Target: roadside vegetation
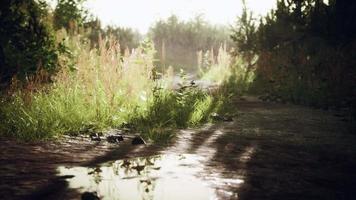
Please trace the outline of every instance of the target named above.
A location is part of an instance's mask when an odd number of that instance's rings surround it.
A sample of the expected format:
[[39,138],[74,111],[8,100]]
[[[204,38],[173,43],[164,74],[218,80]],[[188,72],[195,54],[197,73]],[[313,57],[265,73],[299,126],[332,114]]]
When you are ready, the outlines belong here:
[[[185,71],[181,68],[185,65],[162,68],[162,53],[156,52],[155,45],[160,25],[170,27],[174,22],[182,26],[182,36],[177,35],[183,40],[193,34],[197,36],[202,33],[192,31],[197,27],[204,29],[206,34],[211,30],[219,31],[198,18],[191,22],[181,23],[173,16],[165,23],[158,23],[151,30],[153,40],[148,38],[143,40],[135,31],[118,27],[101,28],[100,20],[91,17],[82,6],[82,0],[60,0],[53,12],[44,1],[33,1],[18,3],[11,1],[4,1],[2,21],[10,27],[17,24],[13,15],[11,7],[25,7],[24,12],[19,12],[23,24],[28,24],[33,32],[23,34],[16,42],[8,29],[1,33],[13,42],[2,40],[1,49],[4,55],[1,59],[2,66],[10,68],[2,77],[2,93],[0,111],[0,135],[26,140],[38,140],[58,138],[65,134],[75,135],[92,133],[117,128],[129,128],[131,132],[140,134],[149,141],[160,142],[169,141],[174,135],[174,129],[196,126],[212,120],[211,115],[225,112],[231,95],[226,95],[228,91],[224,89],[204,90],[188,79]],[[195,58],[195,62],[205,63],[200,72],[199,76],[213,84],[221,85],[231,77],[230,69],[232,59],[222,41],[222,37],[218,36],[215,42],[206,44],[206,39],[198,41],[198,47],[203,51],[210,48],[209,58]],[[52,38],[43,44],[38,43],[46,51],[32,49],[24,54],[20,50],[21,41],[31,36],[36,44],[46,37]],[[17,60],[25,62],[27,58],[31,58],[31,63],[22,63],[21,65],[30,67],[16,70]],[[217,42],[221,42],[219,51],[214,55],[213,49],[217,47]],[[31,19],[25,18],[33,12],[38,14]],[[171,26],[170,32],[161,36],[163,38],[174,31]],[[44,36],[35,33],[45,29]],[[39,24],[33,27],[26,20]],[[197,48],[189,49],[197,55]],[[25,27],[19,26],[19,31],[28,29]],[[176,41],[167,42],[168,47]],[[220,76],[214,77],[213,73],[220,73]],[[180,83],[173,83],[179,77]],[[17,58],[12,59],[16,52]]]
[[[103,131],[114,128],[129,128],[132,132],[141,134],[144,138],[157,142],[167,141],[174,136],[174,129],[196,126],[209,121],[211,113],[222,112],[226,104],[227,96],[222,94],[223,90],[217,90],[213,92],[201,89],[187,79],[184,70],[178,73],[177,67],[171,67],[165,70],[157,68],[157,53],[154,46],[154,42],[149,39],[139,41],[137,34],[133,31],[116,27],[101,28],[99,20],[88,17],[81,6],[81,1],[62,0],[52,12],[44,2],[14,3],[9,1],[5,7],[27,6],[28,12],[18,14],[24,17],[40,9],[43,13],[33,20],[47,30],[44,34],[51,38],[43,48],[50,47],[54,51],[42,51],[36,52],[37,58],[26,54],[22,55],[33,59],[32,63],[23,63],[31,68],[16,71],[14,66],[18,63],[8,55],[20,50],[15,42],[9,43],[2,41],[2,49],[5,55],[2,59],[3,64],[13,70],[5,71],[6,76],[2,76],[3,92],[1,99],[0,114],[1,121],[0,128],[0,135],[26,140],[38,140],[54,138],[58,138],[65,134],[73,135]],[[220,84],[229,76],[230,59],[225,46],[218,54],[212,57],[215,61],[206,65],[202,77],[218,71],[226,75],[210,80]],[[20,40],[30,37],[35,41],[44,37],[36,35],[34,30],[33,36],[28,33],[24,34]],[[13,17],[11,13],[7,13],[5,19],[12,23]],[[14,45],[12,52],[8,50],[9,45]],[[25,59],[21,57],[21,51],[17,58],[21,61]],[[173,82],[180,75],[180,83]],[[5,33],[10,40],[12,32]],[[43,60],[49,56],[55,59]]]
[[[101,27],[100,20],[93,17],[81,6],[84,0],[59,0],[56,8],[52,10],[45,1],[16,1],[6,0],[1,2],[0,19],[0,87],[1,91],[0,120],[0,135],[27,140],[36,140],[57,138],[64,134],[78,134],[102,131],[114,128],[129,128],[132,132],[139,133],[148,140],[156,141],[167,141],[174,136],[174,129],[196,126],[214,119],[218,115],[234,116],[231,101],[232,97],[247,92],[263,96],[262,100],[288,101],[326,109],[333,108],[346,110],[352,125],[355,119],[354,68],[354,26],[347,26],[346,22],[351,22],[352,12],[346,12],[340,16],[340,7],[344,8],[346,4],[331,1],[327,4],[322,1],[278,1],[277,6],[268,16],[257,19],[244,6],[242,15],[237,18],[237,22],[230,33],[227,28],[211,25],[198,16],[190,21],[181,21],[175,16],[159,21],[151,27],[146,39],[136,31],[128,28],[114,27]],[[214,89],[204,89],[187,79],[189,74],[200,80],[208,82]],[[337,26],[332,23],[327,24],[333,20],[342,21]],[[316,22],[320,19],[326,20],[322,25]],[[348,34],[339,36],[339,29]]]
[[243,14],[239,17],[233,30],[232,39],[235,45],[235,55],[240,54],[248,65],[248,71],[255,71],[255,78],[249,92],[263,96],[263,100],[280,101],[287,101],[317,108],[337,110],[344,110],[350,124],[355,124],[356,115],[355,70],[355,42],[356,34],[355,11],[356,3],[336,0],[321,1],[317,0],[295,0],[290,1],[278,0],[275,8],[265,17],[257,17],[245,6],[243,10]]
[[[42,71],[28,77],[26,84],[20,88],[16,85],[19,81],[14,78],[10,87],[13,91],[3,99],[0,107],[2,122],[0,128],[1,134],[27,140],[47,139],[59,136],[66,133],[71,134],[78,134],[90,131],[100,131],[112,128],[129,127],[134,131],[141,133],[143,137],[155,141],[165,141],[173,136],[173,129],[198,125],[209,120],[209,115],[221,108],[224,101],[221,96],[213,95],[196,87],[185,80],[185,75],[181,74],[182,80],[178,89],[173,90],[172,80],[174,77],[164,74],[163,78],[158,79],[153,62],[155,53],[153,43],[148,40],[143,41],[140,46],[129,54],[124,55],[120,54],[120,47],[116,40],[109,38],[99,40],[98,48],[91,48],[89,43],[79,35],[69,37],[64,30],[56,34],[70,50],[73,62],[70,68],[66,67],[60,69],[52,78],[52,83],[44,84],[42,79],[47,77]],[[215,70],[213,65],[211,70]]]

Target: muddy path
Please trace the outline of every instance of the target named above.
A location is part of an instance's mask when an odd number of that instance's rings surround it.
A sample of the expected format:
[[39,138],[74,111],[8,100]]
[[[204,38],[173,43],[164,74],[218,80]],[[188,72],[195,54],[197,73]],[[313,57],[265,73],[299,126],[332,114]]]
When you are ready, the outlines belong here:
[[1,139],[0,154],[0,199],[81,199],[84,193],[97,196],[103,199],[266,199],[356,199],[356,135],[350,131],[345,123],[333,113],[299,106],[262,102],[254,98],[236,99],[235,104],[239,112],[238,116],[231,122],[219,122],[215,124],[209,124],[197,129],[178,130],[176,139],[167,145],[148,145],[132,146],[128,141],[119,145],[102,142],[94,142],[87,138],[67,138],[62,141],[35,143],[21,143],[5,139]]

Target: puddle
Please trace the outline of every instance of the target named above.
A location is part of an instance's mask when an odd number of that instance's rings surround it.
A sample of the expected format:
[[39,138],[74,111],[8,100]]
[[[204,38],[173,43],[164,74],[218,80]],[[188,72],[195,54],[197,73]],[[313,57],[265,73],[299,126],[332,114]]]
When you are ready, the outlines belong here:
[[219,175],[204,175],[204,158],[197,155],[189,154],[169,155],[161,155],[120,160],[106,163],[96,168],[78,167],[73,167],[69,168],[63,166],[58,168],[58,176],[74,175],[72,179],[67,179],[70,188],[75,189],[82,193],[87,192],[96,192],[99,197],[103,199],[121,199],[119,200],[154,199],[160,200],[167,199],[174,200],[191,199],[198,200],[217,199],[221,198],[221,193],[228,194],[229,198],[237,198],[237,194],[226,191],[221,191],[221,188],[227,187],[232,184],[240,184],[244,181],[240,179],[228,179],[220,178]]

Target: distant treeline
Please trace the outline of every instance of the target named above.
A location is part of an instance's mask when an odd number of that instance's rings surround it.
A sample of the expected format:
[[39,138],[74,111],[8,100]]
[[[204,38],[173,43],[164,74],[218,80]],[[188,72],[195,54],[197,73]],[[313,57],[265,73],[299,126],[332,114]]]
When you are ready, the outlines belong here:
[[122,53],[127,49],[137,48],[142,36],[138,32],[128,28],[115,27],[111,26],[103,28],[99,20],[91,16],[89,12],[82,7],[82,3],[86,0],[58,0],[55,8],[52,10],[45,0],[30,0],[26,1],[18,0],[4,0],[0,2],[0,85],[7,86],[15,75],[18,80],[25,80],[40,70],[43,70],[50,75],[55,73],[61,66],[66,67],[67,63],[60,62],[60,57],[71,56],[69,50],[65,45],[65,41],[58,41],[56,33],[58,30],[65,29],[70,35],[79,34],[84,35],[94,48],[98,44],[99,38],[112,37],[114,41],[119,41]]
[[243,55],[248,63],[251,70],[255,70],[256,76],[252,90],[267,93],[272,96],[276,96],[297,103],[326,108],[331,107],[352,107],[355,115],[356,86],[356,1],[336,0],[325,1],[319,0],[278,0],[276,9],[272,11],[265,17],[258,20],[253,17],[246,7],[235,28],[232,37],[236,46],[236,53]]
[[205,21],[202,16],[198,16],[188,21],[179,20],[177,16],[173,15],[167,19],[158,21],[150,28],[149,37],[153,39],[158,52],[159,66],[166,67],[170,65],[196,72],[198,59],[197,55],[198,51],[204,50],[202,51],[212,50],[217,54],[219,47],[225,44],[231,47],[230,30],[227,26],[214,26]]
[[[82,6],[85,0],[58,0],[53,10],[45,0],[30,0],[26,1],[16,0],[4,0],[0,2],[0,85],[8,85],[15,76],[20,80],[24,80],[40,70],[46,71],[49,75],[55,73],[61,66],[68,67],[68,63],[62,62],[60,59],[66,56],[71,57],[69,50],[66,46],[64,41],[60,41],[56,32],[64,28],[69,35],[82,34],[93,47],[97,46],[100,40],[109,37],[118,42],[122,53],[138,46],[143,37],[139,32],[130,28],[126,28],[110,26],[103,27],[99,19],[94,17]],[[226,27],[219,27],[210,25],[200,17],[187,22],[180,21],[176,16],[172,16],[165,20],[159,21],[151,27],[148,35],[154,42],[155,46],[158,51],[156,55],[158,60],[157,65],[162,66],[174,65],[180,68],[189,68],[196,67],[197,63],[197,50],[203,50],[214,49],[216,53],[219,46],[226,42],[229,44],[229,34]]]

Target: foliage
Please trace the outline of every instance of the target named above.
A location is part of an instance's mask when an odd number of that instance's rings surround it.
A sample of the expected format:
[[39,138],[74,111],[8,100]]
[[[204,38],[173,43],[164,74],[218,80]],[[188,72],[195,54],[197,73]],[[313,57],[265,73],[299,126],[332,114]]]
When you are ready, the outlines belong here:
[[149,95],[153,82],[150,78],[150,74],[153,67],[150,55],[143,53],[144,49],[138,49],[132,54],[125,57],[121,56],[118,44],[111,40],[100,41],[98,48],[91,49],[90,44],[82,42],[82,38],[79,36],[68,38],[63,34],[63,38],[66,42],[66,44],[71,50],[76,61],[73,69],[64,68],[56,75],[54,83],[50,86],[39,91],[34,92],[30,91],[20,91],[14,94],[13,98],[5,102],[1,107],[3,122],[1,126],[1,130],[2,134],[11,135],[26,139],[35,139],[52,137],[67,132],[76,132],[88,126],[92,126],[98,129],[106,127],[118,125],[126,121],[129,113],[133,111],[136,107],[144,107],[146,101],[145,100]]
[[243,55],[247,57],[249,53],[253,52],[255,49],[256,41],[255,43],[256,37],[256,22],[254,18],[253,17],[253,13],[248,11],[248,8],[246,7],[245,0],[243,0],[243,8],[241,16],[238,17],[236,23],[235,27],[232,30],[231,38],[235,45],[236,50],[232,53],[238,54],[236,53],[243,53]]
[[82,5],[86,0],[58,0],[57,3],[53,16],[54,20],[53,19],[55,29],[57,30],[63,28],[67,30],[74,31],[78,27],[79,27],[83,26],[85,21],[88,16],[88,11],[84,9]]
[[180,20],[175,16],[173,15],[165,20],[161,20],[155,23],[150,29],[149,34],[154,42],[158,52],[158,57],[160,60],[159,65],[163,68],[170,65],[182,68],[191,71],[196,71],[196,64],[197,57],[196,52],[201,50],[205,51],[212,48],[215,53],[221,45],[225,43],[230,45],[228,29],[225,27],[209,25],[201,16],[197,16],[196,18],[186,22]]
[[[172,68],[160,74],[155,66],[157,52],[152,41],[144,40],[139,45],[140,35],[131,29],[116,27],[101,28],[100,20],[87,17],[87,13],[82,7],[83,0],[59,0],[53,14],[54,26],[58,31],[54,37],[47,4],[41,1],[4,1],[1,10],[0,44],[1,77],[7,81],[12,80],[6,94],[0,98],[0,134],[26,140],[47,139],[60,136],[67,133],[76,134],[94,130],[102,130],[127,126],[149,140],[167,140],[174,136],[174,129],[195,126],[208,121],[211,113],[225,112],[228,100],[231,95],[226,95],[227,89],[218,90],[213,94],[198,88],[186,80],[186,75],[182,73],[179,88],[173,86],[174,73]],[[190,22],[180,22],[174,16],[166,21],[160,21],[151,29],[151,35],[157,45],[161,40],[157,37],[162,37],[167,42],[167,46],[161,44],[160,54],[164,54],[166,46],[168,51],[167,58],[173,58],[175,53],[179,51],[183,54],[193,53],[194,63],[178,57],[173,61],[196,66],[196,50],[212,48],[208,54],[212,59],[207,62],[201,75],[211,80],[213,72],[221,74],[215,81],[221,84],[231,77],[230,68],[231,59],[226,50],[226,46],[218,48],[227,37],[226,30],[209,25],[199,17]],[[22,80],[22,84],[17,78],[11,78],[17,73]],[[47,72],[57,72],[52,74]]]
[[[226,46],[221,46],[218,51],[216,57],[215,57],[213,52],[211,51],[205,51],[204,55],[200,61],[198,61],[198,66],[202,80],[207,80],[220,85],[223,81],[227,80],[227,79],[231,74],[231,64],[232,59],[230,55],[227,51]],[[203,55],[203,52],[198,53]]]
[[[246,18],[246,10],[232,36],[238,48],[238,52],[243,54],[247,51],[256,58],[256,77],[253,86],[253,91],[267,93],[280,96],[285,99],[293,102],[325,108],[333,106],[342,107],[356,104],[354,91],[355,79],[355,41],[356,35],[355,12],[356,2],[336,1],[332,0],[327,4],[319,0],[293,0],[289,1],[279,0],[276,9],[257,23],[257,21],[246,23],[245,19],[254,19]],[[251,28],[243,33],[239,27],[247,27]],[[253,24],[258,28],[252,29]]]
[[24,80],[26,76],[33,74],[40,69],[46,70],[49,72],[54,72],[57,66],[58,52],[53,33],[48,18],[47,4],[43,1],[27,0],[29,1],[9,0],[3,0],[0,4],[0,83],[9,83],[13,76],[17,75],[19,79]]
[[122,54],[123,52],[124,54],[125,50],[130,50],[138,47],[141,40],[141,36],[139,32],[134,30],[130,28],[116,27],[109,26],[105,28],[104,36],[108,37],[112,37],[116,40],[120,42],[120,47]]
[[182,82],[182,87],[177,91],[171,90],[165,80],[155,80],[153,63],[155,51],[152,42],[146,40],[129,55],[121,55],[119,45],[115,40],[110,39],[100,40],[98,48],[91,48],[89,43],[85,42],[81,36],[69,37],[63,32],[57,36],[65,41],[65,45],[69,47],[75,62],[73,68],[62,68],[56,76],[52,85],[36,90],[19,90],[10,97],[2,100],[0,108],[0,117],[2,121],[0,128],[0,134],[27,140],[32,139],[45,139],[53,137],[58,137],[64,133],[79,133],[89,129],[99,130],[130,125],[135,130],[142,133],[145,138],[151,140],[167,140],[172,137],[174,128],[182,128],[192,125],[197,125],[209,119],[210,113],[216,110],[213,97],[195,87],[185,86],[187,84]]
[[249,89],[254,79],[255,71],[250,66],[245,57],[240,54],[232,53],[227,51],[226,46],[221,46],[218,51],[216,56],[214,56],[212,51],[205,51],[207,52],[200,51],[198,54],[198,61],[199,75],[201,80],[205,81],[209,84],[223,88],[228,88],[228,92],[222,92],[226,94],[231,93],[241,95]]
[[84,31],[81,32],[84,32],[85,37],[89,39],[92,48],[93,47],[98,46],[98,44],[101,36],[102,37],[104,35],[104,31],[102,27],[101,22],[98,18],[92,18],[90,19],[84,23]]

